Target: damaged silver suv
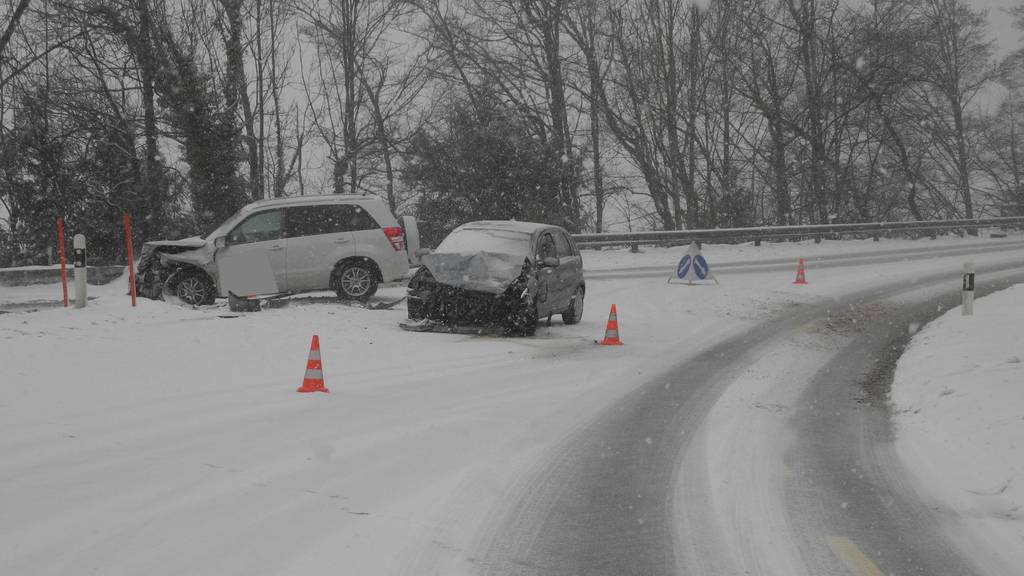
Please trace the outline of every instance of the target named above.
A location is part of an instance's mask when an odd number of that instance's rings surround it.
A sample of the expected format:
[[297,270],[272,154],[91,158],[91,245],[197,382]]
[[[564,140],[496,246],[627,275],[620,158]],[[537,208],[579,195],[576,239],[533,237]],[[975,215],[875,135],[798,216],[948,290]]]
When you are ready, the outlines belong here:
[[560,314],[565,324],[576,324],[582,319],[585,290],[581,255],[567,232],[558,226],[511,221],[481,221],[464,224],[450,233],[434,252],[422,257],[422,265],[408,284],[408,321],[400,325],[411,331],[449,330],[464,326],[498,328],[509,334],[533,335],[539,320]]
[[401,224],[378,197],[360,195],[322,195],[260,201],[247,205],[206,236],[176,241],[146,242],[143,248],[136,280],[138,294],[158,299],[166,292],[191,305],[211,304],[217,296],[227,297],[229,292],[242,296],[291,293],[332,289],[343,299],[366,300],[375,293],[380,283],[400,280],[406,275],[419,247],[416,223],[412,217],[403,217]]

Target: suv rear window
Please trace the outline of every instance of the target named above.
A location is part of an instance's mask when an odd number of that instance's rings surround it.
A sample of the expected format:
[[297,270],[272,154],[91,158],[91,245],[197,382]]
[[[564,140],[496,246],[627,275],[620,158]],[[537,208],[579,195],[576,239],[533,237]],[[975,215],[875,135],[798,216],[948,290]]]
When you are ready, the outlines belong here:
[[287,236],[292,237],[309,236],[375,229],[380,227],[370,214],[360,206],[349,204],[333,204],[331,205],[301,206],[288,208],[286,212],[287,226]]

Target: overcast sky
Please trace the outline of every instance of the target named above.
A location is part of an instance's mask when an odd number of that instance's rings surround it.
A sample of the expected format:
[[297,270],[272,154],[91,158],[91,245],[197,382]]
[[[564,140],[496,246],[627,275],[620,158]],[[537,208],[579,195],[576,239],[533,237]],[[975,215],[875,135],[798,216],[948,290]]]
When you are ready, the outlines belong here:
[[998,43],[998,51],[1000,56],[1019,47],[1021,33],[1013,25],[1012,19],[1003,11],[1021,2],[1021,0],[970,0],[970,4],[976,8],[988,10],[993,33]]

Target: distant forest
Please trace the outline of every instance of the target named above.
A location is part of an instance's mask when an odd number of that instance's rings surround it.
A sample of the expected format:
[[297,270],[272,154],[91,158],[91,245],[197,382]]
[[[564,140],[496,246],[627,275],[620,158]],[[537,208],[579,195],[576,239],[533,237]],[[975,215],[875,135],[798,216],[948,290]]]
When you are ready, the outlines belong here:
[[[45,263],[53,256],[55,219],[64,218],[70,233],[85,232],[97,258],[123,258],[121,214],[134,217],[136,241],[202,234],[249,201],[300,194],[349,193],[379,195],[399,214],[415,214],[431,240],[464,221],[481,218],[543,220],[577,231],[696,228],[1024,215],[1020,129],[1024,99],[1024,57],[1017,52],[997,59],[986,15],[963,0],[465,0],[7,0],[0,10],[0,266]],[[1024,6],[1002,17],[1024,21]]]

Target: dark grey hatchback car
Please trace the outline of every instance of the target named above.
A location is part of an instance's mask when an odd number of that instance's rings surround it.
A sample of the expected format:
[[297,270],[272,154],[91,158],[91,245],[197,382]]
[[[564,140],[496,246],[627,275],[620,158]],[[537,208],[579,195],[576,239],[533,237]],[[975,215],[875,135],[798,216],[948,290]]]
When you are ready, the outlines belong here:
[[582,319],[585,290],[582,257],[569,235],[563,228],[544,224],[510,221],[479,221],[465,224],[452,231],[436,249],[422,258],[422,265],[410,280],[408,290],[408,321],[401,326],[409,330],[451,329],[456,326],[501,328],[507,334],[533,335],[539,320],[560,314],[565,324],[576,324]]

